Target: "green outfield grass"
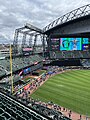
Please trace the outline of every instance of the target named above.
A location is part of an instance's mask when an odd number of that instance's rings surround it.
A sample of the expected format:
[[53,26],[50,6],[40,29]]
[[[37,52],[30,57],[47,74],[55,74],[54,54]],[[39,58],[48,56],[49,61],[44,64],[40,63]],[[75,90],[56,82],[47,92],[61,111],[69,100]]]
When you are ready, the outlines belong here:
[[85,114],[86,116],[86,114],[90,116],[90,70],[73,70],[75,71],[70,71],[60,74],[54,76],[48,79],[48,81],[46,81],[44,85],[43,85],[34,93],[30,96],[33,97],[35,99],[39,98],[41,101],[45,101],[46,102],[50,101],[54,102],[54,103],[70,109],[73,111],[75,111],[81,114]]

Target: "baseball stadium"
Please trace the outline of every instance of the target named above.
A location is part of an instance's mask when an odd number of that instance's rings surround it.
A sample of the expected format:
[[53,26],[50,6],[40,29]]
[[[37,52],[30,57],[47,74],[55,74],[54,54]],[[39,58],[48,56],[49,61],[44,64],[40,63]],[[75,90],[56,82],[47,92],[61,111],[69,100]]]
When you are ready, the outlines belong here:
[[4,45],[0,44],[0,120],[90,120],[90,4],[86,5],[71,11],[63,15],[50,23],[45,27],[41,29],[29,23],[24,24],[22,27],[15,29],[13,44]]

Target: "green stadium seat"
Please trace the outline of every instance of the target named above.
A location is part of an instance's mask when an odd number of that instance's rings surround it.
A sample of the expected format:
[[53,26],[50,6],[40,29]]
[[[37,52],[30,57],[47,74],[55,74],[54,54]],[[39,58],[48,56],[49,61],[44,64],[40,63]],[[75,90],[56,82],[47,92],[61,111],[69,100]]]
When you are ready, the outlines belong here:
[[5,116],[0,115],[0,120],[7,120],[5,117]]
[[9,119],[11,117],[7,112],[3,112],[5,113],[1,116],[5,116],[6,119]]
[[0,115],[4,113],[4,111],[1,107],[0,110]]

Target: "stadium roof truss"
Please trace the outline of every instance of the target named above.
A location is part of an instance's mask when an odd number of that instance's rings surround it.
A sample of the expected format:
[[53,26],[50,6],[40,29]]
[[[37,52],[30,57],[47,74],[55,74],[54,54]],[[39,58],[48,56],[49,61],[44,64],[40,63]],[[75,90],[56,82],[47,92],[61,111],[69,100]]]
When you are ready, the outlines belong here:
[[[13,45],[14,53],[18,53],[18,46],[19,38],[19,34],[23,34],[22,43],[22,50],[25,46],[26,42],[26,38],[27,36],[31,37],[29,39],[29,47],[31,47],[34,49],[32,50],[36,50],[33,48],[35,48],[37,40],[38,40],[38,36],[40,36],[39,40],[40,38],[42,42],[43,52],[45,51],[48,44],[48,40],[50,36],[48,36],[48,31],[58,26],[73,20],[84,17],[85,16],[86,16],[90,15],[90,4],[87,5],[83,6],[72,11],[58,18],[52,22],[48,25],[42,30],[28,23],[25,24],[24,27],[19,28],[15,30],[15,33]],[[34,38],[34,39],[31,38],[35,37]],[[33,39],[33,44],[32,42]]]
[[68,13],[67,13],[64,15],[58,18],[52,22],[43,29],[44,32],[46,32],[51,29],[59,25],[61,25],[65,23],[73,20],[79,18],[86,16],[90,14],[90,4],[83,6],[72,11]]

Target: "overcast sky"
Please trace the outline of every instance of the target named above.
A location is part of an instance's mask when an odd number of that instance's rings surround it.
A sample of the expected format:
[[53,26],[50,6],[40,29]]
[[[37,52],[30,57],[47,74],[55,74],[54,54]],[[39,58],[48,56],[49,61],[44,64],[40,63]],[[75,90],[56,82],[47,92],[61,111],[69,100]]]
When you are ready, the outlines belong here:
[[84,5],[89,4],[89,2],[90,0],[0,0],[0,43],[8,42],[13,41],[14,36],[14,32],[16,28],[22,27],[26,22],[30,23],[40,28],[43,28],[51,22],[57,18],[63,15],[68,12]]

